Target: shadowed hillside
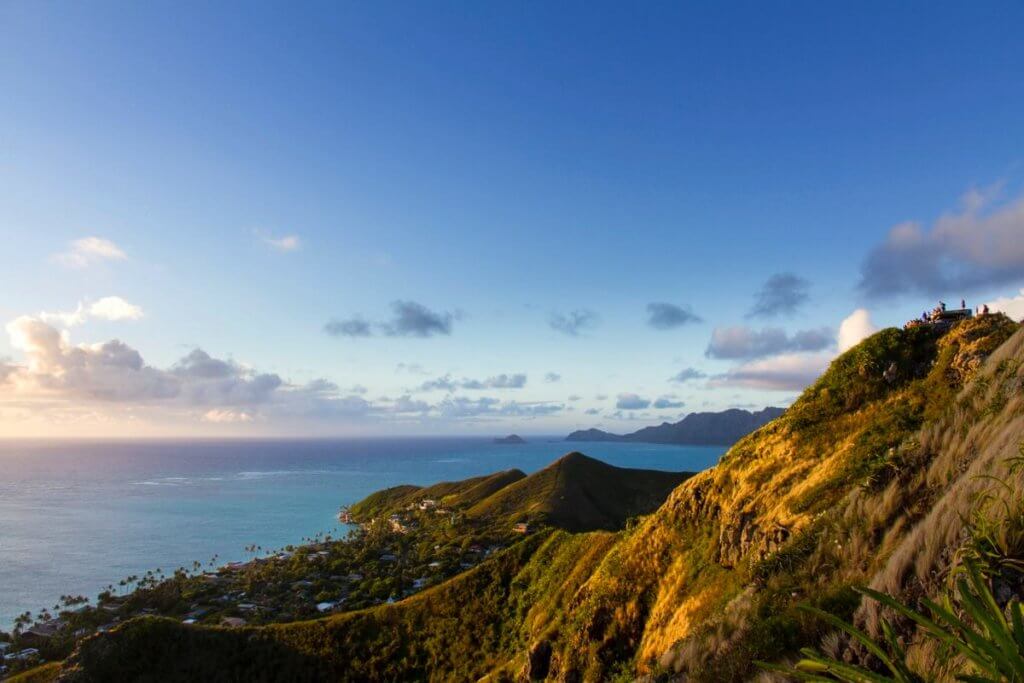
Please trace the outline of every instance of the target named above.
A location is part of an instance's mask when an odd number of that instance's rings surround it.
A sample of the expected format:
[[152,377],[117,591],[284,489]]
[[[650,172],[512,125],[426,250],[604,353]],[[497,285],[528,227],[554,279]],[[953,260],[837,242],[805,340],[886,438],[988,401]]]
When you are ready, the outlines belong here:
[[571,531],[622,529],[628,518],[653,511],[677,485],[692,474],[618,468],[573,451],[544,469],[501,489],[472,506],[468,512],[470,516],[485,520],[542,522]]
[[[872,664],[867,652],[797,605],[805,602],[878,634],[881,616],[875,603],[863,603],[852,587],[870,584],[914,604],[945,589],[964,556],[992,564],[994,590],[1003,600],[1022,592],[1021,575],[1012,568],[1024,558],[1024,472],[1012,465],[1024,436],[1024,331],[1001,314],[962,321],[947,334],[928,327],[883,330],[840,356],[783,416],[738,442],[715,467],[682,482],[656,511],[617,533],[544,532],[523,540],[466,573],[397,604],[310,622],[231,632],[170,624],[132,623],[86,641],[64,668],[66,680],[87,681],[154,675],[166,655],[179,669],[209,680],[248,678],[250,657],[264,658],[263,679],[295,673],[294,679],[400,680],[527,680],[592,681],[650,676],[657,681],[745,681],[759,675],[754,661],[789,662],[803,646],[821,647],[845,660]],[[499,516],[534,509],[554,519],[564,511],[594,519],[620,513],[596,485],[564,489],[565,477],[588,479],[608,466],[573,453],[546,470],[504,486],[473,504],[474,514]],[[964,671],[956,661],[938,657],[935,644],[907,622],[892,622],[911,659],[943,682]]]
[[516,469],[492,475],[425,487],[398,486],[375,493],[351,507],[352,518],[362,521],[398,512],[425,499],[432,499],[447,507],[456,508],[468,518],[492,526],[509,526],[518,522],[541,523],[572,531],[620,530],[630,517],[651,512],[664,501],[670,492],[692,474],[615,467],[573,451],[543,469],[528,476]]

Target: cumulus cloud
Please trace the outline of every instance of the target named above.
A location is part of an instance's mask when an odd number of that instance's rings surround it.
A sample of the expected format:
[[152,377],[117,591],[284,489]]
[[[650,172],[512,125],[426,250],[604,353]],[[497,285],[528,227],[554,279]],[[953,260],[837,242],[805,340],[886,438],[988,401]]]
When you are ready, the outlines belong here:
[[505,389],[522,388],[527,383],[527,377],[524,373],[508,374],[503,373],[498,375],[490,377],[484,380],[476,380],[466,379],[461,382],[460,386],[465,389],[475,390],[490,389]]
[[13,376],[19,367],[4,359],[0,359],[0,385],[6,384],[9,378]]
[[507,374],[503,373],[482,380],[465,378],[461,380],[454,380],[448,375],[423,382],[419,387],[419,391],[453,391],[459,388],[470,390],[501,389],[516,389],[524,387],[527,382],[527,375],[522,373]]
[[735,326],[715,329],[705,353],[706,357],[721,359],[755,359],[787,352],[804,351],[818,351],[826,348],[834,342],[831,330],[824,328],[799,331],[790,336],[780,328],[765,328],[759,331],[748,327]]
[[651,400],[641,397],[634,393],[620,393],[617,397],[616,408],[622,410],[640,410],[648,408],[651,404]]
[[132,320],[137,320],[143,317],[144,313],[141,307],[130,303],[120,297],[114,296],[108,296],[100,299],[89,306],[89,315],[95,318],[111,321]]
[[587,309],[579,309],[566,313],[552,313],[549,317],[548,321],[551,328],[569,336],[578,336],[583,332],[596,326],[598,318],[596,313]]
[[1021,289],[1019,295],[1014,297],[1000,297],[991,301],[986,304],[992,312],[1002,312],[1015,321],[1021,321],[1024,317],[1024,289]]
[[826,354],[792,353],[746,362],[721,375],[711,378],[708,383],[710,387],[732,387],[764,390],[799,391],[812,383],[828,366],[832,356]]
[[28,361],[26,367],[15,376],[21,386],[31,385],[43,391],[64,393],[74,396],[104,401],[155,400],[173,397],[179,393],[179,383],[175,378],[144,363],[140,354],[122,342],[114,340],[98,344],[72,346],[56,328],[37,318],[22,316],[6,325],[12,347],[24,352]]
[[448,397],[437,406],[437,410],[442,417],[458,419],[463,418],[496,417],[521,417],[526,418],[539,417],[554,414],[564,410],[564,405],[548,402],[524,402],[510,401],[504,402],[492,397],[484,397],[473,399],[462,397]]
[[584,411],[584,414],[588,415],[595,416],[600,414],[600,410],[596,408],[591,408]]
[[545,382],[550,383],[555,383],[561,381],[561,375],[557,373],[553,372],[547,372],[544,377]]
[[653,402],[652,406],[656,409],[678,409],[685,406],[685,402],[678,400],[676,396],[672,395],[666,395],[659,398]]
[[773,317],[779,315],[788,315],[794,313],[809,297],[808,293],[809,283],[804,279],[792,273],[778,273],[771,276],[757,293],[754,304],[746,317]]
[[688,367],[681,370],[670,378],[669,381],[677,383],[684,383],[692,380],[701,379],[707,377],[706,373],[692,367]]
[[419,390],[424,392],[435,391],[454,391],[458,386],[457,382],[453,381],[449,375],[445,375],[445,376],[430,380],[426,380],[419,386]]
[[247,423],[253,421],[253,416],[247,412],[243,411],[228,409],[212,409],[203,414],[203,420],[207,422],[216,423]]
[[25,353],[27,365],[12,375],[23,390],[44,392],[53,395],[107,402],[148,402],[174,400],[186,405],[233,406],[264,403],[284,384],[278,375],[257,373],[230,361],[214,358],[201,349],[194,349],[167,371],[147,365],[138,351],[118,340],[92,344],[72,345],[66,336],[45,321],[23,315],[6,326],[12,346]]
[[143,309],[117,296],[108,296],[91,303],[80,302],[74,311],[66,312],[42,312],[38,317],[45,322],[66,327],[73,327],[84,323],[91,319],[111,321],[137,320],[144,317]]
[[70,242],[66,251],[54,255],[54,260],[68,267],[77,268],[83,268],[104,261],[119,261],[127,259],[125,252],[112,241],[94,236],[90,236]]
[[453,317],[452,313],[442,312],[435,312],[416,302],[399,300],[392,303],[393,315],[392,320],[381,327],[386,335],[391,336],[429,337],[436,334],[447,335],[451,333]]
[[904,222],[893,227],[884,241],[869,252],[862,265],[859,287],[870,298],[890,297],[895,294],[912,293],[934,296],[945,296],[951,293],[962,293],[1024,279],[1024,198],[997,204],[998,189],[972,190],[962,197],[960,209],[942,215],[928,228],[917,222]]
[[437,335],[450,335],[455,315],[447,312],[435,312],[415,301],[395,300],[391,305],[393,314],[391,320],[375,323],[371,323],[358,316],[348,319],[338,319],[330,321],[324,326],[324,332],[332,336],[367,337],[372,335],[375,328],[383,336],[400,337],[431,337]]
[[[273,393],[283,385],[283,381],[277,374],[257,373],[234,362],[215,358],[201,349],[195,349],[180,360],[170,369],[170,374],[181,379],[182,394],[192,405],[233,405],[256,404],[268,401]],[[323,387],[319,386],[316,392],[323,393]]]
[[668,330],[677,328],[688,324],[701,322],[701,318],[692,312],[688,306],[684,307],[675,304],[662,302],[655,302],[647,304],[648,320],[648,325],[659,330]]
[[856,345],[864,339],[878,331],[877,327],[873,324],[870,314],[866,309],[861,308],[854,311],[841,322],[838,333],[838,347],[840,352],[844,352]]
[[324,332],[331,336],[364,337],[371,336],[372,333],[370,323],[358,317],[345,320],[330,320],[324,327]]
[[[0,361],[0,411],[9,414],[25,401],[31,401],[35,412],[44,411],[66,422],[75,415],[98,419],[120,414],[195,420],[212,424],[239,427],[249,423],[267,424],[273,419],[462,420],[532,419],[556,414],[566,409],[563,403],[507,401],[488,396],[473,398],[450,396],[435,404],[404,395],[395,399],[379,398],[371,401],[358,394],[366,391],[357,385],[342,391],[336,382],[321,377],[302,384],[289,383],[276,374],[262,372],[233,360],[214,356],[200,348],[194,348],[167,369],[147,365],[140,353],[118,339],[95,344],[72,344],[68,331],[59,329],[37,317],[23,316],[6,325],[12,347],[25,357],[20,363]],[[442,378],[442,382],[466,389],[514,389],[526,385],[526,373],[502,373],[482,380]]]
[[301,246],[301,241],[298,235],[291,234],[283,236],[279,238],[267,237],[263,239],[264,243],[279,251],[286,252],[297,251]]
[[394,401],[391,407],[392,412],[401,414],[416,413],[424,414],[430,411],[432,407],[429,403],[419,400],[415,400],[407,395],[403,395]]

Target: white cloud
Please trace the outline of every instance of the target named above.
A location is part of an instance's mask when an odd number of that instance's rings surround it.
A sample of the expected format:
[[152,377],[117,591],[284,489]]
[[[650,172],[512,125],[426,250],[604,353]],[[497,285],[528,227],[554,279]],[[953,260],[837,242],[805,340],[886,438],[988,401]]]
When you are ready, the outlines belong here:
[[616,407],[621,410],[640,410],[648,408],[651,404],[651,401],[634,393],[621,393],[617,396]]
[[871,319],[870,312],[862,307],[854,311],[840,323],[837,340],[839,351],[844,352],[856,345],[864,339],[878,331]]
[[301,246],[301,241],[298,235],[286,235],[279,238],[266,237],[263,241],[270,246],[277,250],[284,252],[289,252],[298,250]]
[[796,331],[791,337],[783,329],[774,327],[757,330],[742,326],[715,328],[705,352],[706,357],[722,359],[751,359],[775,355],[783,352],[818,351],[822,350],[833,344],[833,334],[828,327]]
[[1021,321],[1024,317],[1024,289],[1021,289],[1019,295],[1014,297],[1001,297],[986,303],[991,312],[1002,312],[1014,320]]
[[999,185],[982,191],[973,190],[962,196],[959,210],[943,214],[928,228],[917,222],[904,222],[893,227],[885,240],[870,251],[862,265],[860,287],[867,295],[877,298],[912,292],[940,296],[971,291],[1017,280],[1024,275],[1024,197],[998,204]]
[[253,416],[247,412],[228,409],[211,409],[204,414],[202,419],[207,422],[216,423],[247,423],[253,421]]
[[66,335],[40,319],[22,315],[7,325],[11,346],[25,353],[28,365],[14,375],[15,382],[21,389],[103,401],[153,400],[175,397],[179,391],[178,383],[166,373],[146,365],[138,352],[118,340],[88,345],[71,345]]
[[70,312],[41,312],[39,318],[45,322],[65,327],[73,327],[85,323],[89,318],[111,321],[138,320],[145,316],[142,308],[117,296],[108,296],[89,304],[80,301],[75,310]]
[[12,347],[25,353],[26,365],[12,375],[21,392],[74,400],[86,399],[107,402],[158,402],[175,401],[181,405],[204,406],[240,406],[269,402],[284,383],[276,374],[258,373],[233,362],[214,358],[200,349],[195,349],[167,371],[147,365],[138,351],[116,339],[100,343],[72,345],[67,334],[38,318],[23,316],[6,325]]
[[813,383],[827,367],[832,358],[831,354],[790,353],[753,361],[741,364],[720,375],[709,380],[709,387],[734,387],[763,390],[798,391]]
[[132,320],[137,320],[143,317],[144,313],[141,307],[130,303],[120,297],[112,296],[102,298],[94,303],[89,308],[89,314],[93,317],[109,321]]
[[66,266],[76,268],[83,268],[101,261],[118,261],[127,259],[125,252],[112,241],[94,236],[90,236],[72,241],[67,250],[53,256],[56,261]]

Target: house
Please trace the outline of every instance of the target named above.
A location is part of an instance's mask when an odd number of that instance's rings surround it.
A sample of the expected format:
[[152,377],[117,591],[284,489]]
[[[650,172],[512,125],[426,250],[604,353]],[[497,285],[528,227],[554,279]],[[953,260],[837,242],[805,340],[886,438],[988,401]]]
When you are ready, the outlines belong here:
[[346,579],[351,582],[357,582],[362,581],[364,577],[361,573],[353,572],[347,575]]
[[12,654],[6,656],[6,660],[23,661],[39,656],[39,650],[35,648],[27,648]]
[[182,623],[186,625],[193,625],[197,623],[197,620],[194,618],[187,618],[182,620]]
[[414,580],[413,583],[413,589],[422,589],[430,583],[430,579],[426,577],[422,577]]
[[64,622],[58,619],[54,619],[41,623],[36,624],[31,628],[21,633],[21,639],[26,642],[37,642],[49,640],[64,626]]
[[393,554],[389,553],[385,553],[380,556],[380,561],[385,562],[396,562],[398,558]]
[[322,613],[332,611],[336,607],[337,603],[333,602],[325,601],[326,602],[321,602],[316,605],[317,610]]
[[512,530],[514,533],[518,533],[523,534],[529,533],[529,524],[521,522],[513,525]]
[[437,507],[437,501],[433,499],[423,499],[419,506],[421,510],[425,510],[432,509]]
[[246,625],[246,620],[242,618],[238,617],[224,617],[221,621],[221,626],[234,627],[241,627]]

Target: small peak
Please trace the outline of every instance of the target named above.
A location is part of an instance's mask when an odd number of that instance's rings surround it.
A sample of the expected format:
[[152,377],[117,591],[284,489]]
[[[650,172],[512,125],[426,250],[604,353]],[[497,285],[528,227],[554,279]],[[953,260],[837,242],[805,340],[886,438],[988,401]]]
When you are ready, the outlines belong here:
[[594,464],[592,463],[605,464],[600,461],[584,454],[578,451],[571,451],[554,462],[551,466],[575,465],[580,464]]

